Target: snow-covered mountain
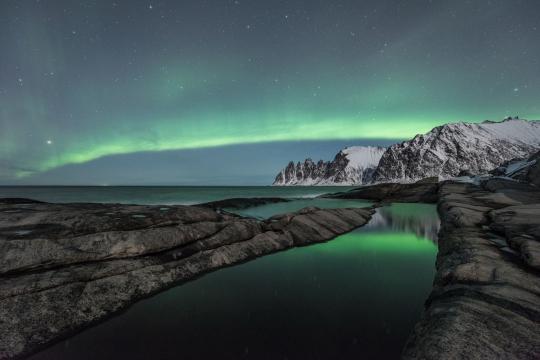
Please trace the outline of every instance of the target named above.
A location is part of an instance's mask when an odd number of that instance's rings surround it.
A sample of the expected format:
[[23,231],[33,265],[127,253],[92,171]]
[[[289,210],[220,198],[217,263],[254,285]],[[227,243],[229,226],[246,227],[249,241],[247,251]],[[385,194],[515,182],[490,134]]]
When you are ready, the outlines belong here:
[[526,158],[540,149],[540,122],[515,119],[507,119],[501,122],[486,121],[482,123],[452,123],[436,127],[426,134],[416,136],[411,140],[390,146],[383,155],[373,176],[373,182],[411,182],[427,177],[438,176],[443,179],[457,176],[461,173],[478,174],[484,173],[513,158]]
[[309,158],[302,162],[295,163],[291,161],[275,178],[273,185],[352,185],[369,183],[382,155],[386,149],[381,147],[363,146],[355,146],[345,148],[338,153],[332,161],[324,161],[320,160],[316,163]]
[[388,148],[355,146],[342,149],[331,162],[320,161],[315,163],[310,159],[296,163],[291,162],[275,178],[274,185],[354,185],[381,182],[412,182],[428,177],[450,178],[465,174],[475,175],[485,173],[512,159],[528,157],[540,149],[540,121],[532,121],[516,119],[507,119],[500,122],[488,121],[481,123],[452,123],[436,127],[425,134],[417,135],[412,139],[392,146]]

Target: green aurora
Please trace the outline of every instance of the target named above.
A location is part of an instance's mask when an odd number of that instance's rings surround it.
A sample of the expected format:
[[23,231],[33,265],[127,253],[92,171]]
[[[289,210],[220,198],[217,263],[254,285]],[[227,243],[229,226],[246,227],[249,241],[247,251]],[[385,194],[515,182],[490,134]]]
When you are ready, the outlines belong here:
[[[55,2],[3,1],[0,8],[11,20],[0,25],[0,43],[2,50],[0,80],[0,178],[13,180],[71,164],[80,164],[111,155],[215,147],[238,144],[255,144],[282,141],[390,139],[406,139],[447,122],[497,120],[509,115],[540,119],[538,47],[529,46],[537,39],[537,18],[507,1],[494,1],[492,6],[462,2],[449,8],[444,2],[428,5],[419,1],[400,7],[400,14],[388,10],[386,2],[368,1],[361,5],[346,0],[336,5],[292,3],[278,6],[216,2],[211,6],[163,1],[151,8],[139,1],[133,7],[123,2],[92,5],[66,1]],[[485,31],[469,35],[467,27],[473,24]],[[511,20],[520,17],[519,26]]]

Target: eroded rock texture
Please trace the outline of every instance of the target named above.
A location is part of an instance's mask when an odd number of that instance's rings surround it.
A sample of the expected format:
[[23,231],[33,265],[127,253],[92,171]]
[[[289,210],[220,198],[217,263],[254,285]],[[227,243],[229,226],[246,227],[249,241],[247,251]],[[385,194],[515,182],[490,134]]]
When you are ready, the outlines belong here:
[[100,204],[54,204],[38,203],[21,199],[0,201],[0,358],[9,358],[30,353],[61,337],[67,336],[124,309],[137,300],[210,271],[284,249],[328,240],[367,223],[374,209],[329,209],[307,208],[291,214],[279,215],[265,221],[243,218],[202,207],[176,206],[147,206]]
[[480,185],[451,182],[445,182],[440,186],[438,207],[441,218],[441,230],[439,234],[439,250],[437,260],[437,272],[432,293],[426,303],[426,310],[404,350],[404,359],[540,359],[540,189],[533,185],[500,178],[493,178]]

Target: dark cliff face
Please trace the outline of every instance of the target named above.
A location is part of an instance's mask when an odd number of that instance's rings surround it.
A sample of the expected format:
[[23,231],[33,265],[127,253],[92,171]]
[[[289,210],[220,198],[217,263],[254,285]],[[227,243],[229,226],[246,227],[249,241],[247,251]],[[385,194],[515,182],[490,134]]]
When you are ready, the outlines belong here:
[[344,182],[348,179],[346,179],[345,169],[349,162],[348,158],[346,156],[341,150],[335,157],[333,161],[327,165],[328,167],[326,177],[334,177],[336,182]]
[[330,162],[325,162],[321,160],[315,164],[310,157],[303,162],[299,162],[295,164],[292,162],[289,163],[284,172],[280,173],[276,179],[277,183],[280,175],[282,179],[281,182],[294,182],[294,180],[297,182],[314,181],[319,178],[325,176],[328,172]]
[[534,121],[518,120],[511,120],[499,123],[495,122],[488,122],[481,124],[457,123],[437,127],[426,134],[416,136],[411,140],[391,146],[383,155],[373,177],[374,182],[412,182],[423,178],[436,176],[444,178],[456,177],[464,171],[473,174],[482,174],[513,158],[520,158],[529,156],[540,148],[540,124]]
[[274,185],[281,185],[303,183],[310,184],[317,181],[317,179],[326,177],[330,168],[330,162],[325,162],[321,160],[316,163],[313,162],[312,159],[308,158],[303,162],[299,162],[295,163],[291,161],[276,177],[274,181]]
[[292,161],[290,161],[283,171],[279,172],[274,181],[274,183],[283,183],[289,181],[294,178],[296,177],[296,168],[301,166],[301,164],[299,161],[295,168],[295,163]]

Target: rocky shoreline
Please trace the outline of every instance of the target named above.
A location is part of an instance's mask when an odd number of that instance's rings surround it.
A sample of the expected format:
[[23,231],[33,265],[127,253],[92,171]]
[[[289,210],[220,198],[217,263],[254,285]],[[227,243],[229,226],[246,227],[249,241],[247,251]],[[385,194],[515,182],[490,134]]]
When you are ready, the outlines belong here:
[[293,213],[278,215],[264,221],[241,217],[207,207],[187,206],[149,206],[106,204],[51,204],[22,199],[0,200],[0,298],[0,358],[12,358],[27,355],[62,338],[73,334],[122,310],[138,300],[211,271],[292,247],[326,241],[366,224],[374,212],[374,208],[330,209],[306,208]]
[[540,189],[535,186],[506,179],[494,178],[477,185],[455,182],[445,182],[440,185],[438,208],[441,220],[441,228],[438,241],[437,271],[432,292],[427,301],[425,314],[416,327],[403,352],[404,359],[540,359]]
[[385,183],[362,187],[347,192],[325,195],[324,197],[348,199],[368,199],[384,202],[437,202],[441,223],[438,240],[437,270],[432,291],[426,302],[425,313],[415,328],[403,351],[403,359],[540,359],[540,152],[527,159],[515,159],[494,170],[490,176],[478,177],[465,177],[460,181],[438,181],[427,179],[409,184]]

